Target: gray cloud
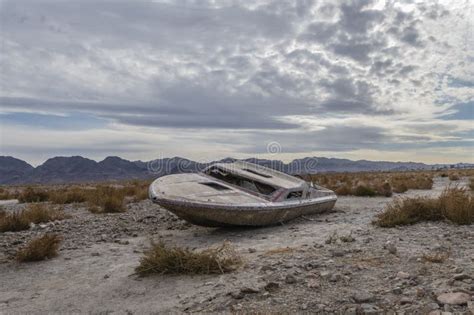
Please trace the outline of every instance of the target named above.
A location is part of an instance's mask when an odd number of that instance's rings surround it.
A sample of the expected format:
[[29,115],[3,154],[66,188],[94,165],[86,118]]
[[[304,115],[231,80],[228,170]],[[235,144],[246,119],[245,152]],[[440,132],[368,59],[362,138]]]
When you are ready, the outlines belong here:
[[0,106],[3,111],[23,111],[62,114],[79,112],[127,127],[159,128],[163,130],[188,129],[234,131],[243,134],[252,129],[246,141],[259,141],[273,132],[289,143],[296,142],[293,150],[306,150],[304,143],[294,139],[295,133],[324,138],[313,147],[325,149],[324,140],[337,150],[352,150],[358,146],[347,143],[346,138],[365,148],[382,147],[382,143],[426,140],[424,126],[410,131],[421,136],[387,136],[397,130],[381,130],[378,124],[359,126],[326,126],[321,132],[308,131],[287,117],[316,115],[328,119],[345,119],[352,116],[377,117],[392,116],[396,119],[426,119],[439,116],[437,105],[443,99],[450,105],[469,101],[465,86],[444,88],[443,77],[449,71],[462,82],[469,80],[471,74],[465,65],[454,66],[463,57],[463,50],[435,27],[448,28],[467,18],[462,8],[453,14],[451,8],[439,4],[405,4],[388,1],[384,6],[372,1],[344,1],[340,3],[313,1],[259,1],[250,3],[234,1],[172,1],[168,2],[136,1],[2,1],[0,16],[2,22],[1,36]]

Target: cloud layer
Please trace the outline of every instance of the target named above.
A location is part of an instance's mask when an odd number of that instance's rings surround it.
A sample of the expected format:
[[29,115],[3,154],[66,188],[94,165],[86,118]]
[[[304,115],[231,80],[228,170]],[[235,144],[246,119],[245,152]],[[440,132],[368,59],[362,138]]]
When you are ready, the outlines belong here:
[[284,152],[296,156],[325,154],[361,158],[370,151],[370,157],[384,159],[408,159],[435,162],[473,161],[474,45],[472,35],[473,23],[468,17],[473,8],[469,1],[417,3],[384,1],[239,1],[12,1],[0,1],[2,53],[0,59],[0,113],[2,153],[14,155],[36,162],[55,154],[82,154],[95,158],[115,153],[131,158],[152,158],[160,155],[185,155],[196,159],[264,153],[267,141],[279,141]]

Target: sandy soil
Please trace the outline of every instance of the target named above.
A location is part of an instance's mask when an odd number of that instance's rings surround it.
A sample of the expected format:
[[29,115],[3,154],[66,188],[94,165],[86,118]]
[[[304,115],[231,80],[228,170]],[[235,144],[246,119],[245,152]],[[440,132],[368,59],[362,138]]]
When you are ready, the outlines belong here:
[[[238,312],[337,312],[343,314],[377,314],[387,310],[394,310],[408,313],[440,313],[439,311],[468,313],[473,304],[450,305],[437,302],[437,296],[446,292],[465,292],[474,302],[474,228],[470,226],[456,226],[445,222],[425,223],[400,228],[386,229],[378,228],[370,224],[375,214],[381,211],[392,198],[340,197],[333,212],[295,220],[284,225],[263,228],[241,229],[220,229],[192,226],[147,201],[131,204],[126,213],[102,215],[91,214],[81,205],[69,205],[66,210],[73,218],[58,222],[37,226],[28,231],[0,234],[0,313],[127,313]],[[205,276],[178,276],[160,275],[143,278],[132,275],[142,253],[149,245],[149,239],[162,239],[168,243],[199,249],[229,241],[234,245],[245,260],[244,266],[229,274]],[[27,241],[47,230],[63,233],[64,241],[59,256],[51,260],[35,263],[18,264],[11,259],[16,250]],[[408,191],[404,196],[439,194],[448,183],[448,179],[436,178],[433,191]],[[420,257],[434,251],[450,252],[450,259],[440,264],[426,262]],[[351,234],[355,241],[326,244],[327,239],[335,233],[340,236]],[[3,205],[9,211],[25,206],[20,204]]]

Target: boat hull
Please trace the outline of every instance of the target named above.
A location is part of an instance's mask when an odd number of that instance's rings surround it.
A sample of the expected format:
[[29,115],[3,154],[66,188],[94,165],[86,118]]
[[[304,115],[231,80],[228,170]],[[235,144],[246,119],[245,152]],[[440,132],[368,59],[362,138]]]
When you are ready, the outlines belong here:
[[260,226],[273,225],[285,222],[294,219],[303,215],[309,215],[321,213],[329,211],[334,207],[337,197],[334,195],[303,202],[296,202],[289,204],[263,204],[246,206],[206,204],[180,200],[175,200],[163,198],[161,199],[153,198],[152,201],[158,204],[176,215],[180,218],[197,225],[211,227],[236,226]]

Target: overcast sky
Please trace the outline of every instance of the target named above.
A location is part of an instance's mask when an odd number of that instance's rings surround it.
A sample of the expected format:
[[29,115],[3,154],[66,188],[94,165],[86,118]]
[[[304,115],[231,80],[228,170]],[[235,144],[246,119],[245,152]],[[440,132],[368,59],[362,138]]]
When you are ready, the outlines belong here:
[[[80,155],[98,160],[110,155],[146,160],[161,157],[182,156],[197,160],[210,160],[229,156],[240,157],[259,156],[286,160],[306,156],[343,157],[353,159],[394,160],[430,162],[474,162],[474,6],[472,1],[342,1],[296,0],[254,1],[168,1],[0,0],[0,97],[1,155],[11,155],[35,164],[57,155]],[[268,154],[268,145],[277,150],[280,154]]]

